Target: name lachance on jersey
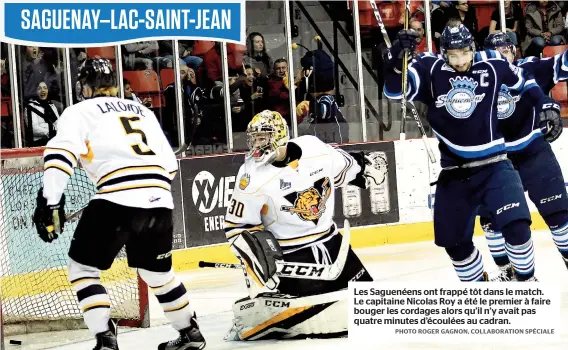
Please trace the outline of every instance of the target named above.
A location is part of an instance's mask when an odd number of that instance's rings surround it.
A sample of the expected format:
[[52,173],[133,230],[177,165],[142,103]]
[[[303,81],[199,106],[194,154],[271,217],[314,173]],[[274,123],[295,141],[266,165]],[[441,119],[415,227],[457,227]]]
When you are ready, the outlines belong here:
[[301,219],[305,221],[311,221],[316,225],[326,209],[326,203],[331,194],[331,184],[328,177],[315,181],[312,187],[302,191],[295,191],[284,196],[284,198],[294,205],[290,206],[281,206],[281,211],[287,212],[293,215],[297,215]]

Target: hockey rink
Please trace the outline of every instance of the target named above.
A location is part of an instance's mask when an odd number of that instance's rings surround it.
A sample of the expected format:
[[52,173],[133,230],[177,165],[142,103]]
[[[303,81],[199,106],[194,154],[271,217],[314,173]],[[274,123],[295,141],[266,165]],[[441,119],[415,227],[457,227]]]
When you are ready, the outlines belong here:
[[[197,313],[200,326],[207,342],[206,350],[244,349],[258,350],[263,349],[279,350],[284,349],[309,350],[326,349],[349,349],[356,346],[347,339],[245,342],[224,342],[223,337],[230,328],[232,320],[232,304],[236,299],[246,296],[246,291],[240,270],[218,269],[199,269],[181,275],[190,293],[193,307]],[[435,286],[437,281],[456,281],[457,277],[445,252],[431,242],[420,242],[361,249],[357,251],[376,281],[420,283]],[[536,276],[543,282],[557,284],[561,290],[562,300],[562,314],[560,319],[568,320],[568,273],[548,231],[537,231],[533,234],[536,258]],[[159,343],[176,338],[178,334],[170,327],[154,297],[150,296],[151,307],[152,327],[148,329],[133,329],[119,328],[118,341],[121,350],[135,350],[156,349]],[[66,349],[92,349],[95,343],[86,330],[8,336],[6,342],[6,349]],[[536,345],[526,345],[480,344],[446,345],[442,343],[382,345],[378,341],[374,344],[369,344],[366,348],[357,344],[357,349],[479,349],[534,349]],[[560,324],[561,340],[555,343],[539,343],[538,349],[568,349],[568,324]],[[476,245],[483,254],[486,269],[490,272],[495,272],[495,266],[492,260],[483,237],[475,237]],[[9,345],[10,338],[22,341],[22,345]]]

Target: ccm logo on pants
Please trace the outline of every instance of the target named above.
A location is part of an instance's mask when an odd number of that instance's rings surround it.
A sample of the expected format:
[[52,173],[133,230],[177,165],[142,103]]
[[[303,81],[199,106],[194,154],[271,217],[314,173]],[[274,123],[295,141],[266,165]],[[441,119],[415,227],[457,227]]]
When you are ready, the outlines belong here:
[[516,207],[520,207],[520,203],[518,202],[516,203],[511,203],[506,205],[501,208],[499,208],[496,212],[497,215],[501,214],[502,212]]
[[560,195],[556,195],[546,198],[540,200],[540,204],[542,204],[553,201],[562,197],[561,193]]

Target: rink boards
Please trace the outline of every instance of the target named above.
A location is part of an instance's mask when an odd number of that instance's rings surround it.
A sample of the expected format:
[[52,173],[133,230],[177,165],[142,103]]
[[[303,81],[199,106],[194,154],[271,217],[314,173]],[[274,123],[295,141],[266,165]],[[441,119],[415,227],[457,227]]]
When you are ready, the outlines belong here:
[[[433,207],[435,203],[435,187],[429,184],[437,179],[439,171],[439,161],[438,140],[431,138],[428,143],[436,156],[436,164],[430,163],[422,139],[414,139],[401,141],[370,143],[364,144],[367,150],[385,152],[388,160],[388,190],[383,191],[391,200],[387,211],[377,212],[375,202],[381,196],[376,196],[378,192],[361,191],[361,215],[357,216],[348,214],[358,212],[349,193],[336,192],[336,223],[341,224],[346,216],[350,221],[352,228],[351,243],[354,248],[360,248],[400,243],[406,243],[433,240]],[[193,191],[183,189],[186,227],[185,237],[190,240],[196,236],[201,243],[189,249],[178,249],[173,252],[175,270],[182,271],[197,268],[197,262],[201,260],[220,262],[237,262],[225,243],[221,230],[208,230],[217,223],[210,217],[222,216],[226,210],[222,201],[218,200],[219,207],[209,213],[202,212],[196,206],[196,198],[199,194],[195,189],[200,179],[194,176],[185,176],[183,164],[185,160],[181,160],[182,168],[182,187],[192,186]],[[552,143],[552,147],[559,161],[565,178],[568,178],[568,135],[563,133],[559,139]],[[533,221],[531,228],[535,230],[548,229],[530,199],[526,195]],[[482,233],[478,220],[476,220],[475,232],[477,236]],[[234,162],[233,156],[227,156],[226,164]],[[347,147],[359,148],[361,145],[354,144]],[[192,159],[197,165],[200,159]],[[364,207],[371,205],[371,211]],[[369,195],[372,201],[365,200]],[[183,234],[179,228],[176,233]],[[233,174],[239,169],[237,165]],[[212,242],[206,243],[209,238]],[[396,200],[391,199],[396,195]]]
[[[431,164],[428,159],[422,139],[407,140],[343,145],[342,148],[349,152],[365,151],[372,152],[380,158],[384,172],[381,184],[368,190],[361,190],[352,187],[335,191],[336,205],[334,211],[337,225],[342,225],[344,217],[350,221],[352,228],[351,243],[354,248],[433,240],[432,209],[435,199],[433,195],[435,188],[428,185],[437,178],[439,163]],[[223,227],[224,216],[234,187],[239,181],[236,175],[245,155],[232,154],[185,158],[179,159],[180,169],[172,186],[175,203],[173,262],[176,272],[198,268],[198,261],[237,262],[226,243]],[[48,279],[40,279],[38,275],[50,276],[44,265],[42,271],[37,270],[35,264],[26,264],[26,271],[21,270],[8,272],[13,285],[27,285],[26,281],[41,280],[45,282],[34,285],[35,293],[51,292],[53,288]],[[564,175],[568,177],[568,168],[566,162],[568,150],[568,135],[563,134],[552,146],[560,162]],[[533,217],[533,229],[547,229],[527,196]],[[60,266],[48,266],[54,270],[66,270],[67,258],[63,253]],[[438,158],[437,140],[429,138],[430,146]],[[8,242],[1,244],[0,251],[17,249]],[[14,287],[13,296],[30,293]],[[54,247],[41,242],[41,249],[49,250]],[[70,236],[58,241],[68,243]],[[476,234],[480,233],[480,227],[476,224]],[[28,261],[45,260],[29,258]],[[125,264],[123,260],[116,264]]]

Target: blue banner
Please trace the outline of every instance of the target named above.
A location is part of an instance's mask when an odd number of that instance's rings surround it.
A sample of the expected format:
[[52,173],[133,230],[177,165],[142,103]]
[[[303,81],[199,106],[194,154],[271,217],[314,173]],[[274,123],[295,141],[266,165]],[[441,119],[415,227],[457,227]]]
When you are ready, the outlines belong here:
[[245,10],[244,1],[235,0],[198,2],[189,0],[170,0],[166,2],[125,1],[114,3],[103,1],[99,3],[47,2],[5,2],[2,9],[1,41],[22,45],[34,44],[38,46],[77,47],[108,46],[137,41],[166,39],[207,40],[239,43],[245,44]]

